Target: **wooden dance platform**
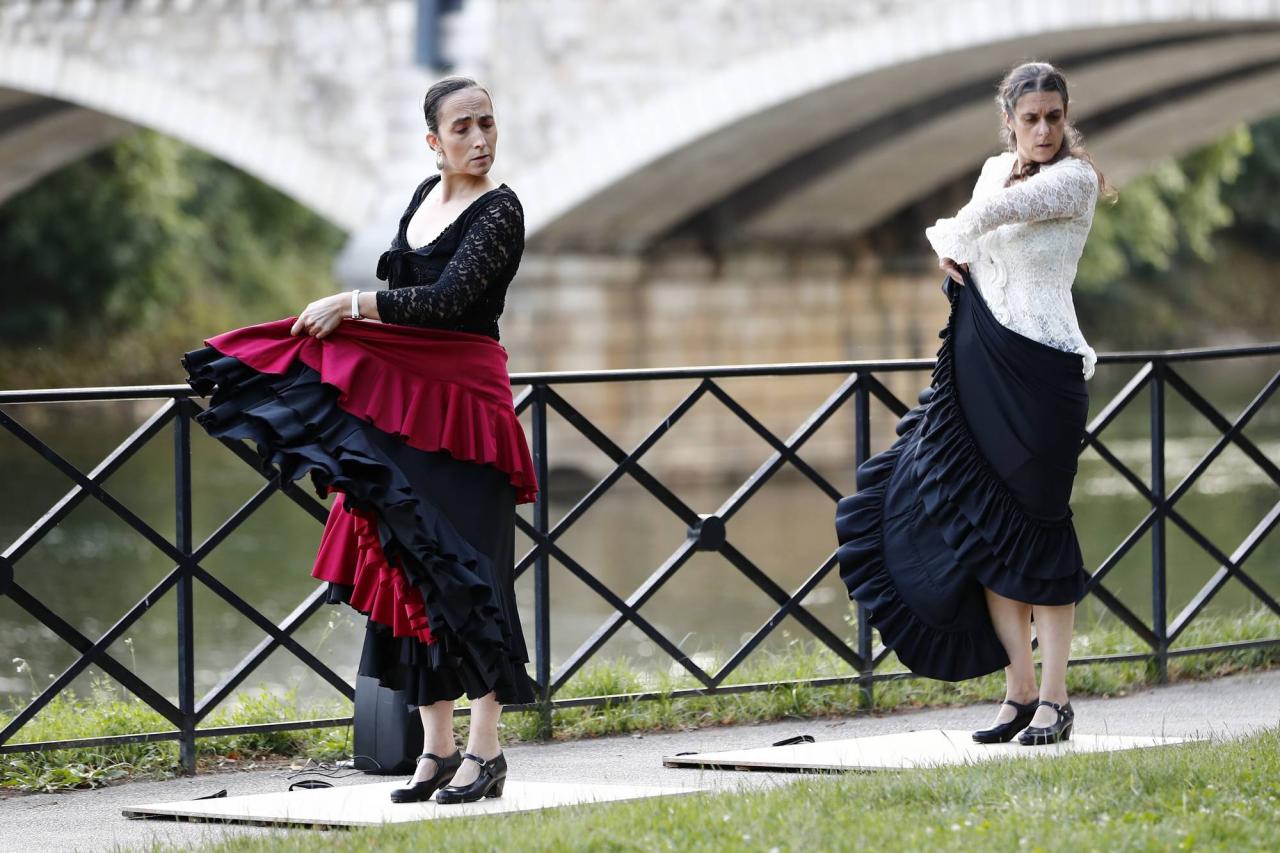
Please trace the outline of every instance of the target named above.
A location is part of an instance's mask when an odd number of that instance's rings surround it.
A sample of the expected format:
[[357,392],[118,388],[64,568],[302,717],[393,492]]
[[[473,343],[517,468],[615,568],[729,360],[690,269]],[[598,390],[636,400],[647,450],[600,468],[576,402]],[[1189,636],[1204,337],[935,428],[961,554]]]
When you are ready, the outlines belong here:
[[345,785],[331,788],[140,805],[123,809],[122,814],[130,819],[155,818],[208,822],[225,822],[298,827],[335,828],[369,826],[480,815],[520,812],[567,806],[694,793],[697,788],[574,784],[570,783],[507,781],[503,797],[465,804],[442,806],[432,801],[408,804],[394,804],[389,801],[389,791],[405,784],[403,780],[395,782]]
[[925,730],[913,732],[742,750],[676,755],[663,759],[664,766],[726,770],[792,771],[798,772],[900,770],[975,763],[1006,758],[1042,759],[1071,754],[1136,749],[1181,743],[1185,739],[1175,738],[1074,734],[1069,741],[1053,745],[1030,747],[1015,743],[984,745],[974,743],[968,731]]

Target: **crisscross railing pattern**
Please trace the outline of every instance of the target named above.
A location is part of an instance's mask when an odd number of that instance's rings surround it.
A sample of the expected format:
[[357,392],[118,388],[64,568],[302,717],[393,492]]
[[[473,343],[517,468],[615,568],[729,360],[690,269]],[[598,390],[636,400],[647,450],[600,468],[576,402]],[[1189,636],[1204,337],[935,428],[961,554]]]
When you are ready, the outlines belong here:
[[[1145,516],[1093,573],[1089,591],[1151,647],[1162,680],[1166,676],[1170,646],[1232,577],[1240,581],[1257,600],[1280,616],[1280,604],[1243,569],[1244,563],[1280,520],[1280,500],[1253,528],[1230,556],[1222,551],[1175,507],[1178,501],[1187,495],[1200,477],[1227,447],[1234,444],[1280,489],[1280,467],[1243,434],[1244,429],[1264,407],[1280,384],[1280,371],[1273,376],[1233,422],[1229,421],[1183,378],[1173,366],[1180,359],[1169,354],[1164,359],[1147,361],[1087,428],[1083,446],[1094,450],[1152,506]],[[1171,387],[1222,434],[1171,492],[1166,493],[1164,448],[1166,392]],[[1220,565],[1217,571],[1170,624],[1167,618],[1167,558],[1166,525],[1170,520]],[[1108,449],[1099,436],[1144,388],[1149,390],[1151,429],[1151,484],[1147,484]],[[1102,585],[1102,580],[1149,530],[1151,534],[1152,560],[1152,626],[1148,626]]]
[[[899,417],[909,408],[882,383],[877,375],[931,370],[932,360],[882,361],[516,375],[517,409],[530,415],[534,461],[543,487],[529,520],[516,520],[533,545],[517,564],[517,572],[534,571],[535,678],[544,733],[550,733],[552,709],[674,694],[557,698],[557,694],[624,625],[631,624],[693,677],[699,686],[673,692],[677,697],[776,688],[778,683],[730,683],[728,679],[788,616],[849,667],[848,675],[797,682],[813,686],[855,684],[868,704],[876,681],[915,677],[908,673],[876,671],[889,652],[876,646],[866,618],[859,611],[854,638],[840,637],[802,603],[836,566],[834,548],[793,591],[783,587],[733,544],[726,525],[786,465],[835,501],[842,493],[801,457],[798,451],[844,407],[853,406],[855,464],[871,456],[871,414],[873,402]],[[200,408],[186,386],[158,387],[0,392],[0,405],[139,399],[164,400],[160,408],[89,472],[80,471],[0,407],[0,426],[45,460],[72,485],[58,501],[0,554],[0,591],[80,654],[0,730],[0,753],[154,740],[178,740],[183,767],[193,772],[197,737],[347,724],[350,718],[315,719],[255,725],[199,727],[275,649],[284,648],[349,699],[353,687],[293,637],[324,602],[323,585],[312,592],[281,622],[274,622],[200,565],[278,490],[322,524],[327,515],[324,505],[294,483],[281,483],[259,467],[256,454],[241,442],[222,442],[235,455],[263,475],[264,484],[202,543],[194,543],[191,528],[191,421]],[[1280,467],[1243,433],[1280,386],[1278,370],[1233,422],[1216,409],[1176,370],[1179,363],[1280,355],[1280,344],[1244,348],[1106,355],[1101,364],[1138,366],[1134,376],[1088,425],[1080,450],[1093,450],[1125,479],[1151,508],[1093,573],[1089,591],[1151,648],[1145,653],[1073,659],[1072,664],[1141,659],[1152,661],[1163,679],[1170,656],[1280,643],[1280,638],[1171,650],[1172,644],[1232,577],[1265,606],[1280,616],[1280,605],[1244,566],[1280,520],[1280,498],[1231,553],[1220,550],[1176,506],[1226,447],[1235,446],[1280,490]],[[91,498],[102,504],[174,564],[171,571],[97,639],[86,636],[20,583],[17,564],[75,508]],[[705,670],[640,612],[698,551],[714,551],[773,602],[774,610],[714,673]],[[562,537],[621,479],[629,477],[688,528],[688,536],[625,598],[565,550]],[[713,512],[705,513],[685,502],[644,465],[645,456],[697,405],[718,404],[766,443],[772,452]],[[9,743],[17,732],[90,666],[97,666],[175,727],[169,731],[24,744]],[[692,380],[693,388],[631,450],[623,448],[557,390],[571,385]],[[203,697],[195,698],[194,588],[198,582],[261,629],[263,639]],[[175,537],[171,542],[107,491],[107,479],[172,423],[173,431]],[[171,589],[177,598],[177,698],[167,697],[111,655],[109,648]],[[831,375],[839,384],[785,439],[769,429],[723,386],[727,378]],[[549,509],[548,418],[555,415],[612,462],[613,467],[552,526]],[[553,673],[551,654],[551,565],[553,560],[612,607],[613,611]],[[1222,434],[1172,491],[1165,484],[1165,405],[1172,388]],[[1218,563],[1219,569],[1180,612],[1168,620],[1166,527],[1171,522]],[[1145,390],[1149,390],[1152,480],[1148,484],[1108,448],[1101,435]],[[1148,625],[1103,584],[1109,573],[1149,531],[1151,535],[1152,624]]]
[[[196,727],[236,689],[276,648],[283,647],[349,699],[354,695],[351,685],[291,636],[323,602],[323,588],[313,592],[277,625],[201,566],[202,562],[281,487],[269,480],[202,543],[194,548],[191,527],[191,479],[190,422],[199,408],[188,398],[189,388],[80,390],[0,393],[0,402],[63,402],[167,397],[171,398],[87,475],[0,409],[0,425],[39,455],[75,485],[0,555],[0,590],[81,655],[0,730],[0,752],[26,749],[28,745],[9,745],[8,740],[92,664],[100,668],[171,723],[178,731],[48,742],[36,745],[46,749],[177,738],[181,745],[180,757],[185,768],[194,769]],[[14,576],[16,564],[79,505],[90,498],[97,500],[176,565],[96,641],[87,637],[21,585]],[[201,583],[258,627],[267,636],[205,696],[197,700],[194,694],[193,583]],[[175,541],[168,540],[109,493],[103,483],[169,424],[173,423],[175,484]],[[177,597],[178,695],[176,704],[108,653],[107,649],[173,588]],[[200,729],[201,736],[338,724],[342,718],[289,723]],[[328,515],[324,505],[290,482],[282,491],[322,523]],[[259,467],[253,452],[240,442],[224,442],[231,451],[249,465]]]

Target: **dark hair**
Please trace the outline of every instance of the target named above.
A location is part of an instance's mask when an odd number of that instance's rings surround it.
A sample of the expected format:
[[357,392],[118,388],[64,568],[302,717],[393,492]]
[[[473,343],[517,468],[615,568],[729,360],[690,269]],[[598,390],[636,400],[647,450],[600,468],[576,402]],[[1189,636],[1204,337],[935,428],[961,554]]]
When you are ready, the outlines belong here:
[[[1039,62],[1028,62],[1013,68],[1000,83],[996,100],[1003,114],[1013,120],[1015,114],[1016,104],[1023,95],[1034,92],[1056,92],[1060,94],[1065,110],[1069,104],[1068,84],[1061,71],[1049,63]],[[1100,196],[1110,201],[1116,199],[1117,193],[1109,184],[1085,147],[1082,134],[1068,121],[1064,135],[1064,143],[1053,161],[1069,155],[1087,162],[1094,170],[1099,180]],[[1002,123],[1000,132],[1002,140],[1009,152],[1017,149],[1015,135],[1008,125]],[[1037,170],[1034,166],[1023,174],[1032,174]]]
[[424,114],[428,128],[433,133],[438,133],[438,112],[440,104],[450,95],[461,90],[472,88],[480,88],[492,100],[491,96],[487,89],[471,78],[460,76],[452,76],[441,79],[429,88],[424,98],[423,107]]

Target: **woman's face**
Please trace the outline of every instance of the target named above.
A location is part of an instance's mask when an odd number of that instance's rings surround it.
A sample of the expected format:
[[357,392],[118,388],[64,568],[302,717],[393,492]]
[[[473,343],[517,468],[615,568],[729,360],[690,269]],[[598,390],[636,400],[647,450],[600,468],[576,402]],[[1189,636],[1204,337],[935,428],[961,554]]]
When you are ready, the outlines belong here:
[[453,92],[440,103],[437,115],[438,133],[427,133],[427,140],[432,149],[443,154],[444,165],[440,171],[481,177],[488,173],[496,156],[497,128],[490,98],[483,89],[474,87]]
[[1053,159],[1062,144],[1066,125],[1066,107],[1059,91],[1047,92],[1029,92],[1020,97],[1014,107],[1014,115],[1004,115],[1005,124],[1013,131],[1016,142],[1016,150],[1022,164],[1034,162],[1044,163]]

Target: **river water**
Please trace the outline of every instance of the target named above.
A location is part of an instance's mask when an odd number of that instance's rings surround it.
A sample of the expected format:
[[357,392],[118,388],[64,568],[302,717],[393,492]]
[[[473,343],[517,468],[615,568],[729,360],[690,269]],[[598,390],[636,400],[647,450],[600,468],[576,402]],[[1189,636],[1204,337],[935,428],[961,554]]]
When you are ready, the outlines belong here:
[[[84,502],[16,566],[16,581],[91,638],[99,636],[173,567],[157,550],[96,501]],[[315,586],[308,574],[322,527],[283,496],[276,495],[202,565],[277,622]],[[765,622],[773,610],[770,600],[716,553],[698,553],[640,611],[700,663],[731,650]],[[642,488],[624,479],[559,540],[565,550],[623,597],[632,592],[683,542],[686,528]],[[787,591],[797,589],[834,548],[831,498],[799,476],[778,475],[727,523],[729,539]],[[1176,508],[1224,552],[1230,554],[1280,499],[1280,488],[1233,446],[1219,457]],[[83,470],[89,470],[158,405],[133,403],[6,407],[7,411]],[[1149,505],[1094,452],[1085,452],[1072,503],[1088,567],[1097,567],[1143,517]],[[7,598],[0,598],[0,701],[24,697],[72,662],[76,654]],[[65,494],[69,484],[54,468],[6,433],[0,435],[0,545],[5,548]],[[198,544],[262,484],[258,475],[195,428],[193,432],[194,528]],[[110,493],[167,537],[174,535],[172,441],[167,429],[105,484]],[[197,696],[212,687],[263,635],[214,594],[196,585]],[[176,694],[175,599],[170,592],[111,648],[111,653],[169,697]],[[554,561],[551,576],[553,661],[561,664],[613,612],[611,607]],[[1229,418],[1234,418],[1280,366],[1275,357],[1179,367],[1180,372]],[[361,621],[346,609],[325,607],[296,635],[340,673],[352,674],[359,653]],[[1171,490],[1220,434],[1170,390],[1168,397],[1167,479]],[[1172,524],[1168,527],[1170,619],[1218,569],[1215,561]],[[1108,448],[1145,480],[1151,475],[1146,392],[1103,436]],[[1146,536],[1109,575],[1105,585],[1146,621],[1151,616],[1151,543]],[[331,697],[337,695],[286,652],[278,650],[245,686],[296,687],[303,696]],[[840,636],[852,636],[851,609],[837,574],[825,577],[804,604]],[[668,670],[672,661],[636,628],[626,625],[601,650],[605,658],[625,657],[636,667]],[[1245,569],[1273,595],[1280,597],[1280,534],[1273,534],[1249,558]],[[1280,404],[1272,400],[1243,432],[1272,460],[1280,460]],[[678,482],[674,491],[699,512],[713,512],[738,483]],[[1102,367],[1091,386],[1094,413],[1132,376],[1134,367]],[[1209,613],[1234,613],[1258,606],[1244,587],[1233,579],[1211,603]],[[517,583],[527,635],[533,648],[532,572]],[[842,492],[853,489],[851,462],[816,465]],[[552,520],[557,520],[583,491],[570,485],[553,489]],[[1080,612],[1081,631],[1114,617],[1090,598]],[[763,646],[767,649],[807,634],[789,618]],[[875,449],[885,446],[891,418],[881,414]],[[797,409],[792,428],[809,413]],[[754,465],[769,454],[762,443]]]

